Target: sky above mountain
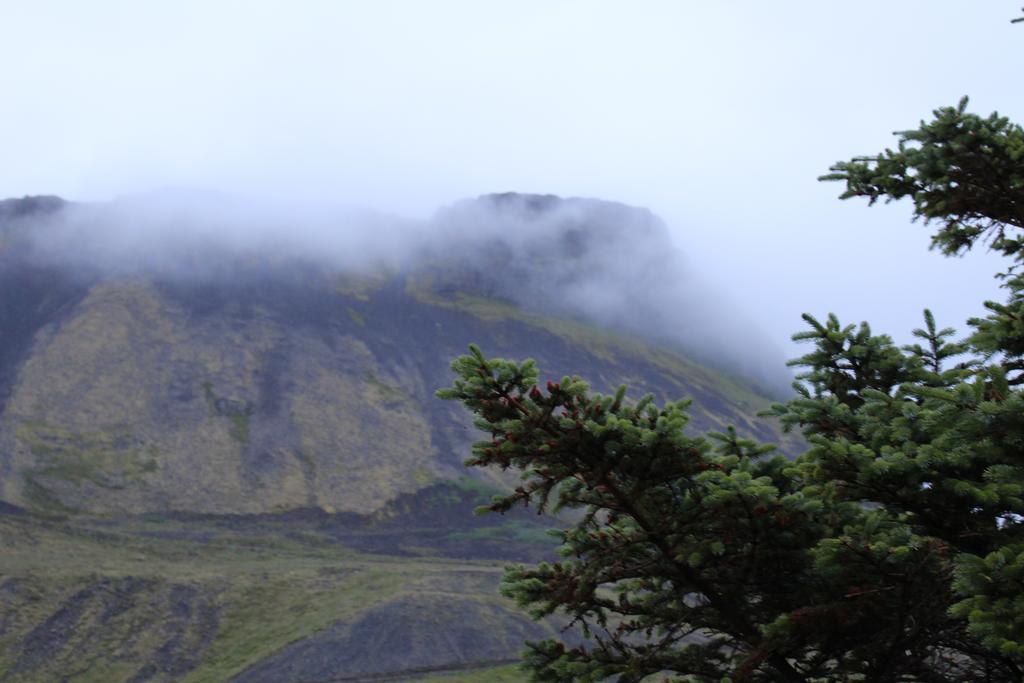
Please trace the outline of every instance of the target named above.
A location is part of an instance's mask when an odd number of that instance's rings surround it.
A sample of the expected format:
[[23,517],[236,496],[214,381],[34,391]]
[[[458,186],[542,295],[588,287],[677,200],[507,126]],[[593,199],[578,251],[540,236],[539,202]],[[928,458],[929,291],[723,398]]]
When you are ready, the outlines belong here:
[[460,198],[501,190],[604,198],[649,208],[665,220],[691,267],[722,292],[721,314],[752,317],[789,356],[798,351],[786,341],[804,311],[870,322],[904,340],[926,305],[951,326],[981,312],[981,299],[1001,296],[991,276],[1002,264],[984,253],[951,260],[927,251],[927,228],[909,224],[909,206],[873,207],[835,200],[841,187],[815,181],[832,162],[892,145],[892,131],[914,127],[936,107],[954,104],[965,93],[978,114],[995,110],[1024,122],[1024,92],[1018,87],[1024,28],[1008,21],[1020,14],[1019,1],[877,0],[849,3],[523,1],[503,4],[465,1],[143,3],[44,1],[3,4],[0,81],[1,197],[54,193],[76,200],[102,200],[169,187],[199,188],[318,204],[353,205],[419,219]]

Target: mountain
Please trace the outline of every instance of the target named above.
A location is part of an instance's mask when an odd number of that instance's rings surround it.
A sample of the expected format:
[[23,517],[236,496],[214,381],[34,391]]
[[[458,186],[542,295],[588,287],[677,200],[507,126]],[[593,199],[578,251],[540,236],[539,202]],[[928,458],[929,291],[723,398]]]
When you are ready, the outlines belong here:
[[770,403],[773,376],[750,370],[764,359],[742,358],[732,344],[707,344],[716,327],[705,301],[687,302],[686,292],[705,292],[677,258],[665,227],[651,212],[609,202],[506,193],[455,204],[424,224],[353,213],[306,214],[175,197],[85,206],[43,196],[0,202],[0,543],[0,680],[100,680],[344,680],[466,667],[512,659],[522,639],[548,633],[555,625],[530,623],[497,596],[495,562],[551,556],[543,529],[558,522],[528,514],[496,519],[472,517],[470,510],[507,482],[502,474],[467,471],[461,464],[475,435],[467,414],[432,395],[452,380],[447,364],[475,341],[490,355],[534,358],[549,378],[578,373],[604,392],[626,382],[634,398],[649,391],[661,399],[693,398],[692,430],[720,429],[728,424],[792,453],[800,446],[754,415]]
[[[68,260],[84,250],[54,256],[52,251],[109,239],[92,223],[70,236],[51,220],[69,210],[53,198],[6,202],[0,216],[12,216],[0,255],[0,499],[40,512],[135,513],[169,511],[261,513],[313,506],[330,511],[373,512],[401,493],[467,475],[460,465],[474,436],[460,407],[434,400],[433,391],[449,383],[448,362],[475,341],[491,354],[534,358],[550,375],[581,374],[606,391],[625,381],[635,392],[695,399],[693,428],[703,430],[731,423],[768,441],[777,436],[753,415],[767,403],[742,383],[670,351],[572,319],[572,295],[610,274],[593,266],[604,258],[595,245],[615,249],[616,225],[632,228],[631,242],[654,241],[655,253],[663,253],[663,227],[647,212],[602,202],[502,195],[451,208],[443,222],[458,229],[487,219],[480,209],[503,208],[498,238],[452,240],[461,250],[432,248],[403,271],[351,272],[308,257],[185,245],[161,266],[140,267],[141,254],[126,253],[124,270]],[[565,213],[566,218],[537,235],[521,228],[524,221]],[[609,293],[631,285],[613,274]],[[569,292],[569,299],[541,296],[545,292]],[[24,221],[40,211],[51,221]],[[638,295],[632,309],[642,311],[646,302]],[[540,302],[532,310],[519,305],[519,300]]]

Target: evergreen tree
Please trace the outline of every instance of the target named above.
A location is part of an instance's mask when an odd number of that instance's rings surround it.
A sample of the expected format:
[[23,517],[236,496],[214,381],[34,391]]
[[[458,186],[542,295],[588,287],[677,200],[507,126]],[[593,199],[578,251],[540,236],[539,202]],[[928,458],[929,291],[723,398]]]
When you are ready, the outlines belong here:
[[[864,350],[892,346],[884,336],[856,340],[846,332],[826,332],[818,326],[805,336],[816,343],[816,352],[794,362],[810,369],[801,376],[813,390],[776,411],[786,425],[803,427],[813,445],[800,464],[829,497],[879,503],[890,519],[922,537],[945,545],[952,565],[953,615],[967,620],[969,633],[1020,671],[1024,658],[1024,397],[1018,388],[1024,381],[1024,279],[1019,272],[1024,253],[1024,129],[995,114],[985,118],[966,113],[966,97],[957,106],[936,110],[933,121],[899,134],[898,150],[837,164],[824,179],[846,182],[843,198],[912,198],[915,218],[940,224],[931,243],[946,254],[960,254],[981,243],[1011,259],[1007,271],[998,275],[1009,293],[1005,303],[985,302],[989,315],[967,321],[974,331],[962,345],[947,342],[953,330],[936,330],[931,314],[926,311],[926,327],[914,333],[928,344],[903,348],[906,367],[897,384],[861,390],[856,404],[841,410],[830,387],[839,381],[830,376],[859,374],[855,364],[867,362]],[[966,354],[967,360],[947,369],[943,362]],[[831,427],[840,414],[845,421],[843,432]]]
[[1020,681],[1024,672],[1024,384],[1024,277],[1017,275],[1024,247],[1024,132],[1003,117],[968,115],[965,101],[940,110],[917,130],[899,133],[898,149],[837,164],[824,179],[846,182],[845,198],[912,199],[916,218],[939,224],[932,244],[951,255],[985,242],[1012,260],[1003,280],[1010,294],[1005,304],[987,303],[988,316],[969,321],[974,333],[963,342],[952,341],[954,330],[938,327],[929,311],[915,343],[901,348],[869,328],[804,316],[810,328],[794,337],[813,346],[809,353],[791,363],[801,368],[794,399],[771,410],[787,429],[801,429],[810,448],[792,463],[734,432],[686,435],[686,401],[657,406],[649,395],[631,404],[622,388],[613,396],[593,395],[581,379],[566,377],[541,389],[534,364],[487,358],[476,347],[453,363],[457,378],[440,396],[464,402],[489,438],[476,444],[469,465],[517,470],[524,482],[488,509],[499,513],[519,504],[577,511],[572,526],[557,533],[563,558],[555,563],[508,569],[502,589],[538,617],[561,612],[589,638],[574,648],[552,640],[529,644],[527,663],[536,681],[637,681],[658,672],[688,681]]

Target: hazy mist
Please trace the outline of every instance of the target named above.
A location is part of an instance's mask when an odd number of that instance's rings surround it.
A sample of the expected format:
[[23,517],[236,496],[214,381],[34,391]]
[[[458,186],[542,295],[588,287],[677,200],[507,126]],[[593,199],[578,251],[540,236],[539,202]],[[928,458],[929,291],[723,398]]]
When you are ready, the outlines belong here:
[[534,195],[491,195],[443,207],[430,218],[418,221],[363,210],[254,200],[218,193],[168,191],[103,203],[67,204],[57,211],[33,213],[13,221],[0,221],[1,236],[9,254],[16,247],[18,257],[95,278],[132,277],[205,283],[242,277],[276,277],[288,269],[311,267],[330,272],[434,278],[453,296],[463,294],[498,298],[538,313],[570,317],[641,336],[666,346],[680,348],[716,366],[750,376],[777,390],[789,384],[782,353],[727,296],[713,290],[688,264],[685,255],[673,245],[667,226],[648,210],[600,200]]
[[[585,262],[569,263],[555,283],[565,305],[633,327],[649,326],[690,343],[724,349],[727,355],[771,359],[800,352],[787,341],[805,310],[823,316],[830,311],[906,340],[927,305],[942,323],[959,326],[999,292],[991,276],[1002,264],[982,253],[950,261],[927,251],[927,228],[910,225],[908,206],[874,207],[834,199],[841,188],[815,181],[834,161],[892,145],[891,131],[914,127],[934,109],[971,95],[971,110],[1024,120],[1024,94],[1018,86],[1024,27],[1010,25],[1020,1],[874,0],[856,3],[525,2],[502,4],[461,1],[147,3],[43,1],[3,4],[0,85],[6,106],[0,108],[0,198],[51,193],[107,208],[84,207],[65,225],[67,243],[85,225],[103,223],[110,239],[58,252],[120,270],[164,267],[179,245],[209,255],[206,245],[313,255],[347,265],[373,264],[402,269],[409,257],[454,241],[469,250],[500,234],[519,258],[544,259],[544,225],[465,207],[435,212],[464,198],[506,191],[598,198],[646,208],[662,219],[594,242]],[[200,188],[168,193],[166,187]]]

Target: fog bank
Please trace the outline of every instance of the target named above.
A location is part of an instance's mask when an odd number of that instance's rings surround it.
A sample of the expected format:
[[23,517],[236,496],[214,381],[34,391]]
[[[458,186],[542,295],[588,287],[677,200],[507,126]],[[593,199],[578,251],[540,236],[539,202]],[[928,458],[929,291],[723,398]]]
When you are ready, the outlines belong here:
[[18,249],[21,257],[99,277],[137,277],[207,282],[281,267],[306,266],[359,274],[432,274],[452,297],[460,293],[506,300],[534,312],[578,319],[679,349],[719,368],[754,378],[761,384],[781,392],[790,380],[781,352],[772,346],[744,311],[697,275],[683,252],[674,246],[666,224],[648,210],[602,200],[508,193],[457,202],[426,218],[404,218],[350,207],[264,201],[217,193],[166,191],[104,203],[66,204],[8,219],[3,229],[5,250]]

